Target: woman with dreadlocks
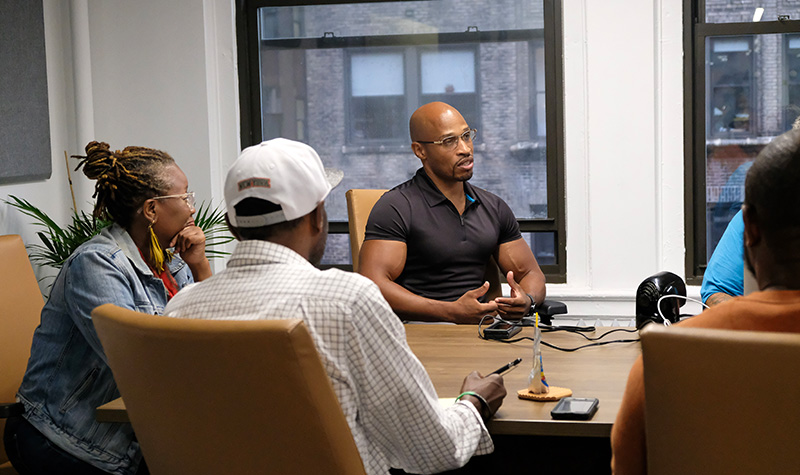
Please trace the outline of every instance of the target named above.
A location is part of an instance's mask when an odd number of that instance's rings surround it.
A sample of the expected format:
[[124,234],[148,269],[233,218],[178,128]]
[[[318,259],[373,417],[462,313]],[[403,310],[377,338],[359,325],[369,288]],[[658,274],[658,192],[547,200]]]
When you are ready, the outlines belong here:
[[94,217],[113,221],[112,225],[78,248],[65,262],[53,285],[50,297],[42,311],[40,326],[35,330],[28,367],[17,396],[25,408],[24,414],[7,420],[4,440],[9,459],[20,474],[112,474],[128,475],[148,473],[130,424],[98,423],[95,419],[95,408],[118,397],[119,393],[89,314],[96,306],[108,303],[150,314],[160,314],[171,297],[185,285],[211,276],[210,265],[205,256],[205,235],[193,222],[194,194],[189,192],[186,176],[166,152],[142,147],[128,147],[121,151],[111,151],[106,143],[90,142],[79,166],[90,179],[96,180]]

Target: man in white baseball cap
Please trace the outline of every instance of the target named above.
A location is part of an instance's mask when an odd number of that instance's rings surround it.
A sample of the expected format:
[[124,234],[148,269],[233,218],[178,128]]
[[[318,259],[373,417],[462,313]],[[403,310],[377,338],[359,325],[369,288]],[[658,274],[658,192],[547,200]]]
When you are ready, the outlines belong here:
[[164,314],[175,317],[203,319],[259,319],[304,318],[332,383],[368,474],[387,473],[391,467],[415,473],[435,473],[463,466],[472,456],[491,452],[494,446],[483,422],[498,410],[506,393],[501,375],[480,376],[475,371],[465,378],[458,403],[444,409],[439,406],[437,394],[423,366],[408,347],[403,326],[371,279],[337,269],[320,270],[315,267],[323,256],[327,234],[327,218],[323,201],[341,178],[341,173],[325,169],[316,151],[304,144],[284,139],[273,139],[245,149],[226,175],[225,195],[229,228],[239,241],[225,270],[178,293],[168,304]]
[[[324,201],[332,189],[341,181],[343,173],[338,170],[325,168],[319,156],[313,148],[303,143],[282,138],[276,138],[245,149],[229,170],[225,184],[225,197],[228,223],[232,233],[241,241],[256,240],[269,240],[286,246],[304,256],[316,267],[322,259],[327,238],[327,215],[324,208]],[[304,218],[312,219],[312,232],[299,234],[304,238],[300,243],[295,233],[286,233],[300,225]],[[278,234],[287,237],[291,242],[275,241]],[[297,248],[308,245],[309,249]]]

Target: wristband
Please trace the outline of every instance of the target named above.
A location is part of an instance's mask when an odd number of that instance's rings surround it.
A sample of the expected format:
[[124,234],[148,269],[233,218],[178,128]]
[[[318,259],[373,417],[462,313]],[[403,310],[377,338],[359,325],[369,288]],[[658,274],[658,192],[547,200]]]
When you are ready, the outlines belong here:
[[533,296],[529,294],[527,294],[530,300],[530,306],[525,316],[531,316],[534,314],[536,305],[535,300]]
[[459,395],[456,399],[457,402],[463,398],[463,397],[468,395],[476,398],[480,401],[481,405],[487,409],[489,416],[491,415],[491,410],[487,401],[479,394],[473,391],[465,391]]

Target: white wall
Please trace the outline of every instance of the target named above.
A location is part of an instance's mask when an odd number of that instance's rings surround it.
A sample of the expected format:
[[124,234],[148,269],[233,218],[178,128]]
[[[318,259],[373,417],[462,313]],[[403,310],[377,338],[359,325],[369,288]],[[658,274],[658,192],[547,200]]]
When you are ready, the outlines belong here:
[[[564,49],[566,207],[567,221],[567,285],[548,285],[548,297],[565,301],[573,315],[633,315],[636,288],[648,276],[665,269],[684,276],[682,25],[681,0],[564,0],[563,15]],[[699,288],[690,288],[690,295],[699,296]],[[700,312],[689,305],[685,310],[690,313]]]
[[[37,182],[0,186],[0,199],[6,200],[10,194],[26,199],[39,207],[59,223],[67,224],[73,206],[69,188],[64,153],[65,149],[69,154],[76,153],[74,138],[74,121],[70,120],[74,113],[71,54],[70,49],[70,24],[63,19],[69,17],[69,2],[51,0],[44,2],[44,12],[46,58],[52,163],[52,175],[50,179]],[[0,203],[0,234],[20,234],[26,244],[39,242],[35,234],[36,229],[28,224],[31,220],[7,205]],[[37,277],[41,278],[51,274],[35,268]]]
[[143,145],[168,151],[187,175],[191,188],[200,200],[221,204],[223,172],[239,153],[237,83],[235,65],[235,40],[232,2],[185,0],[150,0],[133,2],[97,0],[89,2],[89,22],[95,129],[95,137],[119,148],[128,145]]
[[[0,199],[12,194],[31,201],[64,226],[69,222],[72,203],[66,173],[64,150],[70,155],[83,153],[83,147],[91,140],[106,141],[116,150],[132,144],[167,150],[188,175],[191,189],[197,192],[199,200],[222,203],[222,176],[239,152],[239,129],[233,4],[228,2],[186,0],[125,2],[120,0],[44,0],[44,7],[53,172],[49,180],[0,187]],[[39,243],[29,219],[4,204],[0,204],[0,234],[21,233],[26,244]],[[81,172],[71,172],[78,208],[91,213],[93,185]],[[38,277],[52,273],[36,269]],[[74,168],[78,161],[70,158],[70,167]]]
[[[684,275],[683,196],[682,24],[680,0],[563,0],[567,241],[568,283],[548,285],[548,297],[566,301],[572,315],[633,315],[635,289],[644,278],[663,269]],[[54,177],[41,182],[0,187],[0,198],[12,193],[30,200],[64,224],[68,218],[71,206],[62,151],[80,154],[87,141],[97,138],[117,148],[135,144],[161,148],[173,155],[201,199],[221,203],[224,172],[240,151],[233,2],[209,0],[140,0],[132,3],[121,0],[45,0],[45,26]],[[0,204],[0,234],[21,233],[26,243],[38,242],[25,218]],[[78,190],[79,208],[88,209],[92,185],[82,175],[72,176]]]

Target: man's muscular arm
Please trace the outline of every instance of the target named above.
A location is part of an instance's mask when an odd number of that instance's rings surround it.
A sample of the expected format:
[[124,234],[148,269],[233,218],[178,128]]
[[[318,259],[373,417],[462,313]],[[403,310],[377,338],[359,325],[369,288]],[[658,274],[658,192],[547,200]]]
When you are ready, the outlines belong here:
[[[530,248],[523,238],[499,245],[497,258],[499,266],[506,274],[508,282],[511,288],[511,297],[499,297],[495,300],[498,305],[498,311],[501,315],[520,318],[526,313],[531,304],[539,304],[545,300],[545,278]],[[532,303],[528,295],[534,299]]]
[[468,291],[457,300],[453,302],[440,301],[422,297],[411,292],[395,282],[405,267],[407,248],[405,242],[386,240],[367,240],[362,246],[359,258],[360,265],[359,272],[375,282],[392,308],[401,318],[419,321],[441,321],[457,323],[478,323],[483,316],[497,311],[498,306],[496,302],[481,303],[477,300],[488,291],[488,282],[476,289]]

